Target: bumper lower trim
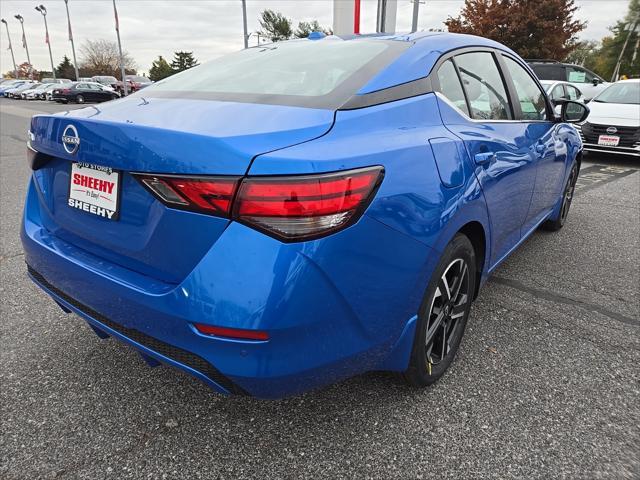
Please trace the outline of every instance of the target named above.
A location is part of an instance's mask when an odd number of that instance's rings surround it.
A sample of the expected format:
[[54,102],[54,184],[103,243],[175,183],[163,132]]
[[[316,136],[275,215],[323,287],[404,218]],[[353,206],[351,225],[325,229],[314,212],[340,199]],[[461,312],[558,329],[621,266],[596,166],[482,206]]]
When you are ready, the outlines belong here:
[[125,327],[111,320],[76,300],[47,281],[44,276],[27,264],[28,272],[35,282],[56,295],[83,313],[133,341],[163,356],[200,373],[229,392],[236,395],[249,395],[242,388],[235,384],[204,359],[197,355],[159,340],[137,330]]

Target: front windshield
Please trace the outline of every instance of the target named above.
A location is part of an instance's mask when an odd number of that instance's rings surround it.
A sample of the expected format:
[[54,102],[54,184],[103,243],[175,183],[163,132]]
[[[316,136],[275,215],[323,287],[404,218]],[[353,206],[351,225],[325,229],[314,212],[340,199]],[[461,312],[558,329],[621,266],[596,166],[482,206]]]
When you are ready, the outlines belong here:
[[640,82],[620,82],[622,83],[617,83],[610,86],[599,95],[592,101],[603,103],[628,104],[640,104]]
[[217,59],[155,83],[144,90],[143,96],[164,96],[252,102],[259,103],[283,104],[327,108],[340,106],[376,73],[408,46],[405,42],[370,40],[347,41],[330,38],[316,41],[304,40],[279,43],[243,50]]

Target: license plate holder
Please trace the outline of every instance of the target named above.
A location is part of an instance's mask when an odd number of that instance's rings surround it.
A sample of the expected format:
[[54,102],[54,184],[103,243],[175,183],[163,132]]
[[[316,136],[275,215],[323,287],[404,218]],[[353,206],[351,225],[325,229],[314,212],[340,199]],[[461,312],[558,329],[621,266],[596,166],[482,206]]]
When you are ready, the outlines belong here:
[[598,139],[598,145],[605,146],[618,146],[620,141],[620,137],[619,136],[609,135],[600,135]]
[[120,198],[122,173],[111,168],[80,162],[72,162],[71,165],[68,198],[68,206],[108,220],[118,220],[120,213]]

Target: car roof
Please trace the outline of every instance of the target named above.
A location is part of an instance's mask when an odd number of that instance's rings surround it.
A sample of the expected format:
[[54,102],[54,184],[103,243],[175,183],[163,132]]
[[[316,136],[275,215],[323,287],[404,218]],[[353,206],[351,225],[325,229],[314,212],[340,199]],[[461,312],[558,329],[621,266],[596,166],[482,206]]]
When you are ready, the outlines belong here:
[[[517,57],[517,54],[502,44],[482,37],[472,35],[443,32],[417,32],[413,33],[407,33],[356,35],[348,35],[337,37],[346,41],[369,41],[373,40],[403,42],[409,43],[409,47],[392,62],[371,78],[356,94],[362,95],[426,77],[440,57],[447,52],[458,49],[471,47],[490,48],[500,49]],[[333,41],[336,37],[330,35],[319,41]],[[314,40],[303,39],[302,41],[318,41]]]

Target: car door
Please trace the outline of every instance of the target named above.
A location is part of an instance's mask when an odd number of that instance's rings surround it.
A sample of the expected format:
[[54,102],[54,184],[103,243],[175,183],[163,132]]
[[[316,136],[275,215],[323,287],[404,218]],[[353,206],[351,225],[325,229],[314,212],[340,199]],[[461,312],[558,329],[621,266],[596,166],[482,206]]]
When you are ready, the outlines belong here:
[[[444,125],[464,142],[470,159],[475,165],[475,172],[482,188],[489,212],[491,228],[491,265],[496,265],[521,239],[521,227],[526,220],[535,183],[535,156],[531,151],[532,145],[537,139],[528,138],[526,126],[515,118],[515,112],[495,52],[488,50],[466,51],[439,62],[433,84],[438,93],[438,100]],[[461,84],[460,90],[464,98],[450,98],[456,84]]]
[[534,187],[530,207],[522,226],[522,234],[525,235],[543,219],[558,200],[561,186],[564,180],[565,162],[567,154],[567,147],[558,134],[559,125],[554,122],[553,114],[543,89],[529,72],[514,58],[505,54],[501,54],[502,63],[511,89],[515,98],[516,114],[523,127],[524,135],[530,145],[530,150],[535,159],[536,171]]

